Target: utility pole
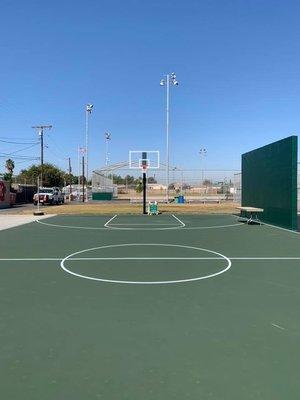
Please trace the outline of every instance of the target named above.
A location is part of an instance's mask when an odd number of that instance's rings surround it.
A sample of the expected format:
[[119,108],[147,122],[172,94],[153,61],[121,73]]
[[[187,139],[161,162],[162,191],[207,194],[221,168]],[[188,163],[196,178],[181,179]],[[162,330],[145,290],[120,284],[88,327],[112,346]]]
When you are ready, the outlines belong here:
[[71,177],[72,171],[71,163],[71,159],[69,156],[68,160],[69,168],[69,183],[70,187],[69,196],[69,200],[71,203],[72,197],[72,175]]
[[40,137],[40,158],[41,172],[40,177],[41,175],[40,184],[42,187],[43,185],[43,174],[44,156],[44,131],[45,129],[49,129],[49,131],[52,127],[52,125],[41,125],[39,126],[32,126],[32,128],[38,130],[38,133]]
[[78,145],[77,158],[77,164],[78,162],[77,169],[78,180],[77,183],[77,197],[78,199],[78,194],[80,190],[80,177],[81,173],[80,164],[80,148]]

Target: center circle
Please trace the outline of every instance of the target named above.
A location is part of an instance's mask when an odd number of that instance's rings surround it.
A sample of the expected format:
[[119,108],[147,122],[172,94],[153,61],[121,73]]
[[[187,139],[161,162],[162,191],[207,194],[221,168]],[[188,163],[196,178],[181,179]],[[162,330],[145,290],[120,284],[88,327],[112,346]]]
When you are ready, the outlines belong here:
[[[75,276],[85,279],[102,282],[109,283],[127,284],[146,285],[168,284],[183,283],[197,281],[215,277],[216,276],[224,273],[230,269],[231,265],[231,261],[229,258],[222,254],[212,250],[191,246],[173,244],[149,243],[132,243],[128,244],[121,244],[101,246],[82,250],[68,255],[61,261],[60,265],[63,270],[68,273]],[[112,248],[131,247],[136,246],[150,246],[173,247],[193,250],[205,252],[214,255],[218,258],[209,257],[215,259],[224,259],[227,263],[225,268],[217,272],[210,274],[198,277],[175,280],[151,281],[140,281],[120,280],[100,278],[81,274],[74,272],[67,268],[65,264],[67,260],[71,261],[73,258],[78,260],[78,258],[74,256],[97,250]],[[190,259],[186,256],[186,260]],[[161,259],[164,260],[163,256]],[[106,259],[109,261],[109,258]]]

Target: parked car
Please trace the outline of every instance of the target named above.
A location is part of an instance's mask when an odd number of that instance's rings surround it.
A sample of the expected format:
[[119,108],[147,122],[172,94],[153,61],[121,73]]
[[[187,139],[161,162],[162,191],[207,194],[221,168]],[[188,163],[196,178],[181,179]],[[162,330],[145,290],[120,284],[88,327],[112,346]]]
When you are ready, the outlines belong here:
[[39,203],[44,205],[47,204],[53,205],[56,204],[56,205],[65,203],[64,202],[64,197],[62,193],[59,188],[55,187],[51,188],[41,188],[39,189],[39,193],[36,193],[33,197],[34,206],[35,205],[37,205],[39,201]]

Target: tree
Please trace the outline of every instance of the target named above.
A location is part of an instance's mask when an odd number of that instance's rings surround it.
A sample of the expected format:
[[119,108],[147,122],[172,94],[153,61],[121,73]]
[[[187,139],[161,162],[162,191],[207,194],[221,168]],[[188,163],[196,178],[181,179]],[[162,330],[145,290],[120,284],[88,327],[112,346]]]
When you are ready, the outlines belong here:
[[149,177],[148,179],[148,183],[156,184],[157,182],[157,180],[153,177]]
[[134,176],[128,175],[126,175],[124,179],[124,183],[128,185],[129,185],[133,184],[135,180]]
[[183,183],[182,188],[183,190],[187,190],[191,188],[191,186],[185,183]]
[[13,171],[15,167],[14,161],[11,159],[7,159],[5,165],[5,167],[8,172],[6,172],[3,176],[4,180],[9,182],[11,183],[12,181]]
[[72,185],[78,184],[78,176],[76,176],[71,173],[72,174],[66,173],[64,176],[64,180],[66,183],[66,185],[70,185],[70,180]]
[[203,185],[206,186],[212,186],[212,182],[210,180],[206,179],[203,181]]
[[76,176],[72,174],[71,173],[72,185],[77,184],[78,184],[78,176]]
[[4,173],[3,175],[3,179],[6,181],[11,183],[12,181],[12,174],[11,174],[7,172],[8,173]]
[[8,174],[9,172],[12,176],[13,172],[13,171],[15,167],[14,161],[11,159],[7,159],[5,165],[6,170],[7,168]]
[[137,193],[141,193],[143,190],[143,184],[141,179],[139,179],[136,181],[136,185],[135,189]]
[[[48,187],[52,187],[56,186],[61,187],[64,185],[65,173],[54,165],[46,162],[43,166],[43,186]],[[42,175],[41,174],[41,166],[33,165],[27,169],[23,169],[20,173],[17,178],[20,181],[25,181],[28,183],[36,184],[38,176]]]

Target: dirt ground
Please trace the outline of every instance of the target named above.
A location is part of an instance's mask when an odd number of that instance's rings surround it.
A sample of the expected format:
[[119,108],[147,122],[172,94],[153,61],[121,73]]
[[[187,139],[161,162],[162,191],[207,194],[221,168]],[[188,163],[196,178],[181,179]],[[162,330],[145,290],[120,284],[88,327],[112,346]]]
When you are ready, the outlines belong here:
[[[41,207],[41,209],[46,215],[51,214],[89,214],[93,215],[100,214],[140,214],[142,211],[142,204],[136,204],[113,202],[97,203],[91,202],[89,203],[68,203],[58,206],[49,206]],[[233,213],[236,209],[237,204],[230,202],[215,204],[163,204],[159,205],[159,211],[163,213],[197,214],[226,213]],[[32,214],[33,210],[32,208],[21,207],[14,210],[15,214]],[[10,209],[9,214],[14,213],[14,211]]]

